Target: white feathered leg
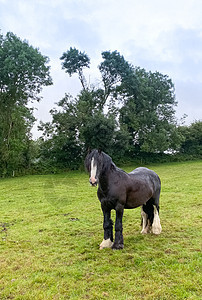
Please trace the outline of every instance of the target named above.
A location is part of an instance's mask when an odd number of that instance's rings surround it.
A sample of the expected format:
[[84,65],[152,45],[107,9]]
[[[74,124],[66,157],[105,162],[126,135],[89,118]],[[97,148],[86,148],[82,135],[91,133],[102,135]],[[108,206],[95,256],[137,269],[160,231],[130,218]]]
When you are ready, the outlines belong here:
[[143,211],[143,207],[141,208],[142,224],[142,229],[141,233],[144,234],[146,234],[150,232],[150,220],[148,219],[148,215]]
[[154,207],[154,218],[152,226],[152,233],[157,235],[161,233],[162,229],[160,222],[160,220],[157,208],[156,207],[155,205]]

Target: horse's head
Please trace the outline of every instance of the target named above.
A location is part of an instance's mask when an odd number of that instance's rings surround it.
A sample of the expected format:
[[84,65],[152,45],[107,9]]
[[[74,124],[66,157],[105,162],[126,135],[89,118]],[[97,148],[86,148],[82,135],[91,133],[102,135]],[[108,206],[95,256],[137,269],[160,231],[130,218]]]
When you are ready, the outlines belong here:
[[85,162],[85,166],[87,170],[90,175],[89,181],[92,186],[96,186],[98,183],[99,171],[98,173],[100,166],[100,160],[102,153],[101,151],[95,150],[91,150],[86,157]]
[[96,186],[99,182],[100,175],[103,174],[104,170],[105,170],[107,165],[111,164],[111,159],[108,155],[101,151],[95,149],[88,153],[85,160],[85,165],[86,169],[90,175],[90,177],[89,181],[92,186]]

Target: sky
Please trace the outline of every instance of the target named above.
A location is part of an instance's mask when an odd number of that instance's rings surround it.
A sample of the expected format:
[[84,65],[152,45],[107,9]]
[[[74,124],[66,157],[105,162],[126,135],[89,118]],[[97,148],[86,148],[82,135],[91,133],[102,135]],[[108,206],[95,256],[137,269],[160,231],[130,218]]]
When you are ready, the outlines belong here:
[[27,40],[29,44],[39,49],[42,54],[49,57],[53,82],[52,86],[44,87],[42,94],[43,98],[39,104],[35,104],[35,116],[38,120],[33,129],[33,135],[36,139],[40,134],[37,130],[37,125],[39,121],[46,122],[52,120],[49,112],[66,93],[76,96],[82,88],[76,75],[69,77],[62,68],[60,58],[70,47],[74,47],[87,54],[91,60],[91,67],[85,73],[88,84],[98,84],[100,80],[100,75],[97,67],[102,60],[101,55],[102,51],[112,51],[116,50],[130,63],[134,66],[138,66],[152,72],[156,71],[169,76],[174,84],[177,103],[176,116],[179,122],[186,113],[185,125],[188,125],[197,120],[202,120],[202,0],[196,0],[64,0],[0,0],[0,31],[4,35],[8,32],[13,32],[22,40]]

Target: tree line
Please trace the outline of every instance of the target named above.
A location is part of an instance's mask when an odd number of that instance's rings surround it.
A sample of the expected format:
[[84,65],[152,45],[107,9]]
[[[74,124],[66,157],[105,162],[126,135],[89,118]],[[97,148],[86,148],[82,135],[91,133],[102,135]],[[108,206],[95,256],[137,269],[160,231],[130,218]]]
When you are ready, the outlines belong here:
[[132,65],[117,51],[102,51],[102,60],[98,67],[100,72],[100,85],[89,85],[84,75],[85,69],[90,67],[90,59],[86,53],[71,47],[60,57],[62,68],[70,76],[77,74],[81,84],[81,89],[76,98],[67,93],[50,112],[53,121],[40,124],[41,137],[36,141],[32,140],[31,130],[35,119],[28,103],[41,100],[39,95],[43,87],[52,84],[48,57],[42,55],[38,49],[31,46],[27,41],[23,41],[12,33],[7,33],[5,37],[0,34],[0,176],[9,176],[17,172],[34,170],[39,172],[46,171],[53,171],[57,169],[76,169],[80,167],[88,148],[98,148],[108,153],[117,161],[138,160],[166,158],[165,152],[172,152],[187,158],[201,157],[202,151],[201,143],[202,121],[197,121],[189,126],[178,125],[175,116],[175,108],[177,104],[173,82],[169,77],[158,72],[152,72]]

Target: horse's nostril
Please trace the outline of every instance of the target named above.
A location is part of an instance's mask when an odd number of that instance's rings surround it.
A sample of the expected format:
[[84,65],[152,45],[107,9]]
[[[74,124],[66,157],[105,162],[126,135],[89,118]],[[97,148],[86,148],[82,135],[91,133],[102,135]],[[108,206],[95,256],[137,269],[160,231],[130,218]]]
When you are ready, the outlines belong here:
[[96,186],[97,184],[97,179],[93,177],[90,177],[89,181],[92,186]]

